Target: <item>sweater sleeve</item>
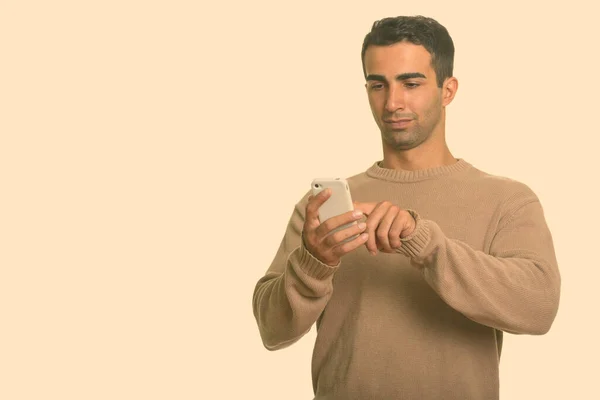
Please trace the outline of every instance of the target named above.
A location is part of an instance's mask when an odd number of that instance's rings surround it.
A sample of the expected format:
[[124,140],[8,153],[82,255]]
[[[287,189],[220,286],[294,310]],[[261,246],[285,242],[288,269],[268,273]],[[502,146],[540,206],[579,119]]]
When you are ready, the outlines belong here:
[[446,237],[439,226],[433,221],[420,218],[418,214],[411,210],[417,221],[417,225],[413,234],[402,240],[402,245],[397,251],[411,258],[411,263],[422,270],[425,280],[447,304],[475,322],[514,334],[544,334],[549,331],[557,313],[559,304],[561,280],[555,255],[552,237],[544,217],[543,208],[534,193],[516,202],[500,221],[491,241],[489,252],[476,251],[464,242]]
[[333,275],[339,266],[330,266],[321,262],[310,254],[302,242],[302,230],[307,197],[297,204],[289,221],[283,238],[275,256],[265,275],[256,284],[253,296],[253,311],[264,346],[270,350],[276,350],[287,347],[297,341],[308,332],[321,314],[332,295],[333,287]]

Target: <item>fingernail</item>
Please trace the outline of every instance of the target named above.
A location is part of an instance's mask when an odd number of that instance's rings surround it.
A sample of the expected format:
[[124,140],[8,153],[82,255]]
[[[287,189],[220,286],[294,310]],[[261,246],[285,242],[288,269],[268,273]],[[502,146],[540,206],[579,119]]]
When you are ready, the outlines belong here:
[[366,223],[362,222],[358,224],[358,228],[361,230],[365,229],[366,227]]
[[362,211],[358,210],[356,210],[353,212],[353,216],[356,218],[361,217],[363,215]]

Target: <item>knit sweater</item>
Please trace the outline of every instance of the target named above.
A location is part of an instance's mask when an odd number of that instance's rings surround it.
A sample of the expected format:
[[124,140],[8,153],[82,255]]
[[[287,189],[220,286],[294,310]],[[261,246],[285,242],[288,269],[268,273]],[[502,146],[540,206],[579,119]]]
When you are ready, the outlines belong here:
[[347,179],[353,200],[361,202],[389,201],[411,212],[416,220],[416,228],[393,254],[379,252],[374,256],[363,246],[343,256],[339,264],[332,267],[314,258],[304,246],[301,238],[308,193],[296,204],[283,238],[270,267],[256,285],[253,298],[253,310],[264,346],[270,350],[282,349],[299,340],[316,322],[317,332],[312,361],[314,399],[357,399],[482,400],[499,398],[499,366],[503,333],[539,335],[549,331],[558,310],[561,280],[550,232],[538,196],[526,185],[514,180],[485,173],[462,159],[451,165],[415,171],[385,169],[378,161],[364,172]]

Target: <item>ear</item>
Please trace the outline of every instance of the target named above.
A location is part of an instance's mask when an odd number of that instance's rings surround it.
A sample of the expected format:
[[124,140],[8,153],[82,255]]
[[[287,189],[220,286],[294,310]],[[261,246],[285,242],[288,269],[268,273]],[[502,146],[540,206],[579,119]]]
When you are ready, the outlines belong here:
[[444,82],[442,89],[442,103],[444,107],[451,103],[458,89],[458,80],[454,77],[448,77]]

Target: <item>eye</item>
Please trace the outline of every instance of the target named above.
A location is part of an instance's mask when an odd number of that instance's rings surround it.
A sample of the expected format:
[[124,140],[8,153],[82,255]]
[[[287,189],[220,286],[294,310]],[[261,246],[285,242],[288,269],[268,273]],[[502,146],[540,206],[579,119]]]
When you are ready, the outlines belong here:
[[406,87],[410,89],[413,89],[418,87],[420,86],[419,83],[411,82],[406,82],[405,84],[405,88]]
[[377,84],[373,84],[370,86],[371,90],[379,90],[383,89],[384,85],[380,83],[375,83]]

